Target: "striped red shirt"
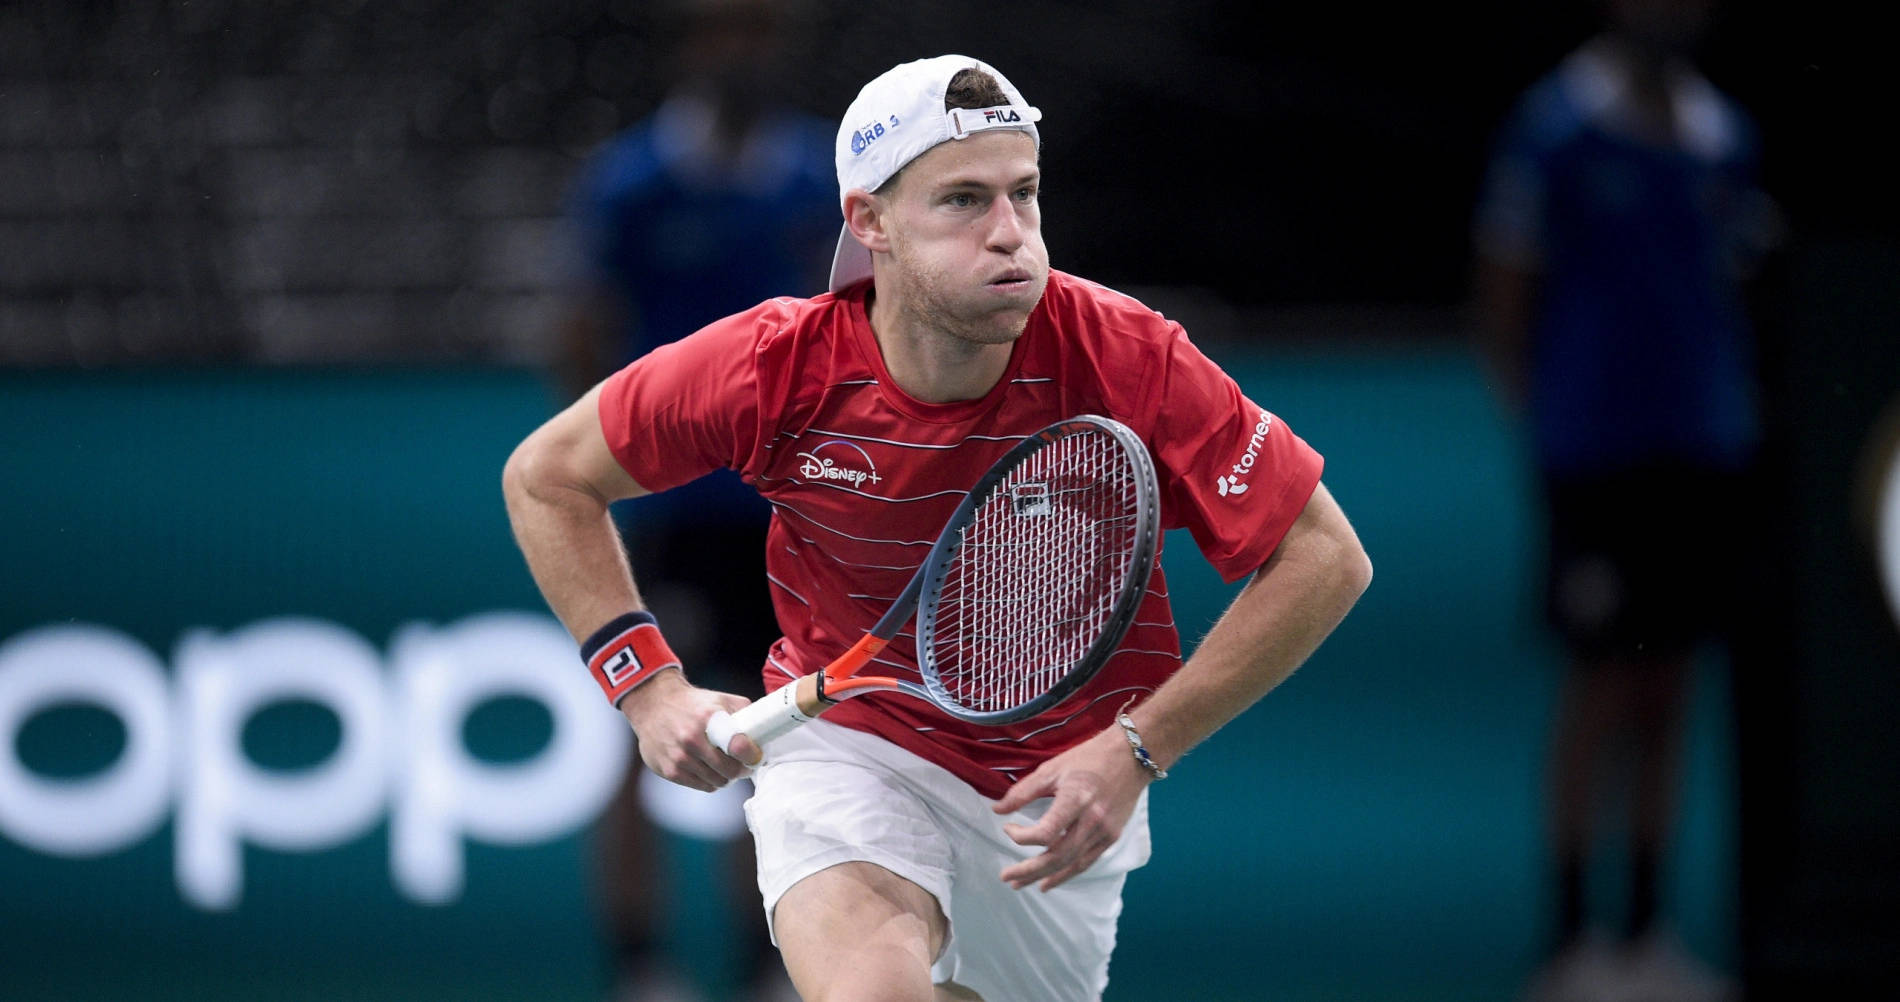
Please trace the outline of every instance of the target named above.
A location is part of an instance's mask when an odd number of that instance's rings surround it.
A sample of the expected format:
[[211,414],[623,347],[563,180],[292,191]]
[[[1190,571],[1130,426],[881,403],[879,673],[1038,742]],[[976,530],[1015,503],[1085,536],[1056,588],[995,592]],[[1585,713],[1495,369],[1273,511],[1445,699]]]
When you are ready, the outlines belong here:
[[[866,316],[864,285],[810,299],[774,299],[656,350],[609,378],[599,399],[603,432],[614,455],[634,479],[652,492],[674,487],[720,467],[734,468],[773,505],[766,566],[782,635],[763,666],[767,691],[829,663],[870,628],[907,583],[966,490],[1011,444],[1053,422],[1087,412],[1112,417],[1130,426],[1150,448],[1161,488],[1163,528],[1187,528],[1214,568],[1230,583],[1260,568],[1300,513],[1319,481],[1322,458],[1191,344],[1182,328],[1125,295],[1054,270],[1045,294],[1014,347],[1004,378],[982,399],[934,405],[911,398],[890,379]],[[1084,690],[1034,719],[1001,728],[959,723],[923,701],[892,694],[850,700],[827,712],[826,719],[884,737],[949,770],[992,799],[1044,760],[1107,727],[1130,696],[1149,694],[1181,666],[1180,645],[1163,575],[1158,567],[1135,623],[1118,652]],[[916,680],[914,636],[906,629],[865,672]]]

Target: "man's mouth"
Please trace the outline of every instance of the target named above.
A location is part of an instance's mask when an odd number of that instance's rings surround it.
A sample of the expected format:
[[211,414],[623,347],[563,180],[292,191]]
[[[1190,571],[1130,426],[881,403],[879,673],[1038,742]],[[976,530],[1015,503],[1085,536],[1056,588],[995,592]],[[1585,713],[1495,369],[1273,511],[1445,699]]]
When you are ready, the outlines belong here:
[[989,282],[990,287],[1007,290],[1012,290],[1029,283],[1031,276],[1028,271],[1020,269],[1014,269],[1003,273]]

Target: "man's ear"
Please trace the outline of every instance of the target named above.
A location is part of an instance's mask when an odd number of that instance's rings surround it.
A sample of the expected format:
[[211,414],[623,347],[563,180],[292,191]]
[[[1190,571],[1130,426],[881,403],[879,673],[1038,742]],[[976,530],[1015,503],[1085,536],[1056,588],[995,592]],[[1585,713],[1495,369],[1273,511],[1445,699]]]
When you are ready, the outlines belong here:
[[845,225],[857,240],[873,253],[889,253],[891,248],[886,216],[890,203],[877,195],[854,188],[846,194],[843,205]]

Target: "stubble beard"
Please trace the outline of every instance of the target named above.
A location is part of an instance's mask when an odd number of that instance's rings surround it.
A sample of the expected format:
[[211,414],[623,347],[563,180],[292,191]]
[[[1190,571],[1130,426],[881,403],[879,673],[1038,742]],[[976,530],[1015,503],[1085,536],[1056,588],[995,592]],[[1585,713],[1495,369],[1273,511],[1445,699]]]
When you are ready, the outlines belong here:
[[[893,247],[893,256],[908,279],[905,311],[914,322],[971,348],[1014,343],[1026,328],[1029,311],[978,311],[968,308],[959,310],[949,289],[955,287],[950,277],[919,260],[903,247]],[[1038,303],[1043,289],[1039,286],[1036,299]],[[1046,268],[1042,276],[1046,288]]]

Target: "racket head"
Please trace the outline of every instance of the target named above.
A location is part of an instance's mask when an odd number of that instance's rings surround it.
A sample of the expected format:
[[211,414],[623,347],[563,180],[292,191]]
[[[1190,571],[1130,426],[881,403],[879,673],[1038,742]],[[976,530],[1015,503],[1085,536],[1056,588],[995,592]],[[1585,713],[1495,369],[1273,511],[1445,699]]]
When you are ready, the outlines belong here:
[[1088,682],[1117,650],[1143,599],[1156,557],[1160,528],[1159,495],[1152,459],[1138,436],[1119,422],[1091,414],[1055,423],[1017,444],[984,474],[950,518],[922,572],[916,636],[919,668],[931,700],[952,717],[978,724],[1004,724],[1030,718],[1061,702]]

